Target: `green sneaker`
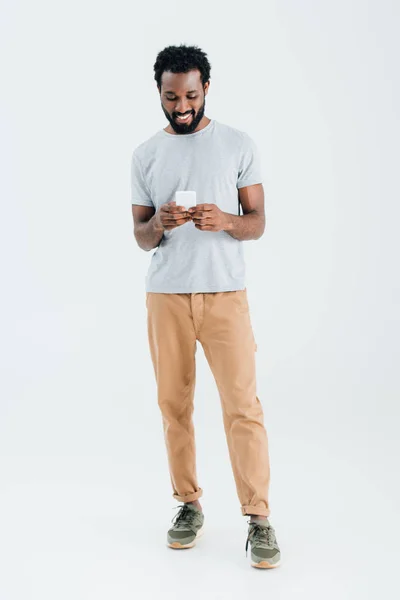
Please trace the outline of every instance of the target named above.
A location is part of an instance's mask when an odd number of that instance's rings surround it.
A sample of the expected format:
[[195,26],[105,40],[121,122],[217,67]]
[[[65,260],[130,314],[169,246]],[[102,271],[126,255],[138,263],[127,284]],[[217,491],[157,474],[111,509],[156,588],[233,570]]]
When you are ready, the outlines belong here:
[[269,523],[268,518],[264,518],[264,519],[253,522],[249,520],[248,536],[246,542],[246,557],[249,541],[251,546],[251,566],[259,568],[272,568],[277,567],[280,563],[280,550],[276,538],[274,529]]
[[185,548],[190,548],[194,546],[196,541],[203,533],[204,516],[201,510],[199,510],[194,504],[184,504],[174,508],[179,508],[179,511],[172,521],[174,522],[173,527],[168,530],[167,537],[167,543],[169,547],[178,549]]

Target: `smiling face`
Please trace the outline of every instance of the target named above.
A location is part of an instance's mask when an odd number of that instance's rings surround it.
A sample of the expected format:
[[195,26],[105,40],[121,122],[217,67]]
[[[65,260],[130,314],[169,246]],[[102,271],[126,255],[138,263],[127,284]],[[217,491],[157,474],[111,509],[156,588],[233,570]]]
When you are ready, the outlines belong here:
[[160,96],[162,109],[169,122],[171,127],[176,134],[185,134],[194,132],[199,125],[204,116],[205,106],[205,97],[208,91],[209,82],[202,86],[200,70],[195,69],[185,73],[173,73],[170,71],[166,71],[162,74]]

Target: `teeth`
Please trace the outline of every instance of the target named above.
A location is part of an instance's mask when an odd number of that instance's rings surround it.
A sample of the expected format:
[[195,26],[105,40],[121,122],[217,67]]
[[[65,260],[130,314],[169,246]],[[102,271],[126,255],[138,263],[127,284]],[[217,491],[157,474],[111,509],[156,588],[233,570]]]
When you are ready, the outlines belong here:
[[186,120],[190,117],[191,113],[189,114],[184,117],[182,117],[178,116],[178,119],[182,120]]

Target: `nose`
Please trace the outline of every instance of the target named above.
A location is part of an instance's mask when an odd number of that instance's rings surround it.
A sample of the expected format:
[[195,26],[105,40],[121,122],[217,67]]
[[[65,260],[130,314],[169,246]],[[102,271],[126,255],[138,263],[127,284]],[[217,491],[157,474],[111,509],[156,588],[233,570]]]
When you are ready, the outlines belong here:
[[191,108],[188,104],[187,102],[181,102],[177,104],[175,108],[175,112],[182,116],[190,112],[191,112]]

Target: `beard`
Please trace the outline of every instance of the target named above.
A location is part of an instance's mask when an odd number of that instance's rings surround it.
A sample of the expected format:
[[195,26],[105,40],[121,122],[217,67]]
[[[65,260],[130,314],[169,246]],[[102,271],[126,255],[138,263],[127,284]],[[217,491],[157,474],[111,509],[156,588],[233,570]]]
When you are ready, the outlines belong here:
[[175,133],[180,134],[188,134],[193,132],[196,128],[200,122],[204,115],[205,109],[205,95],[204,98],[203,103],[197,113],[192,112],[192,117],[190,123],[179,123],[176,119],[176,114],[172,112],[172,116],[167,112],[162,103],[161,104],[162,109],[164,113]]

